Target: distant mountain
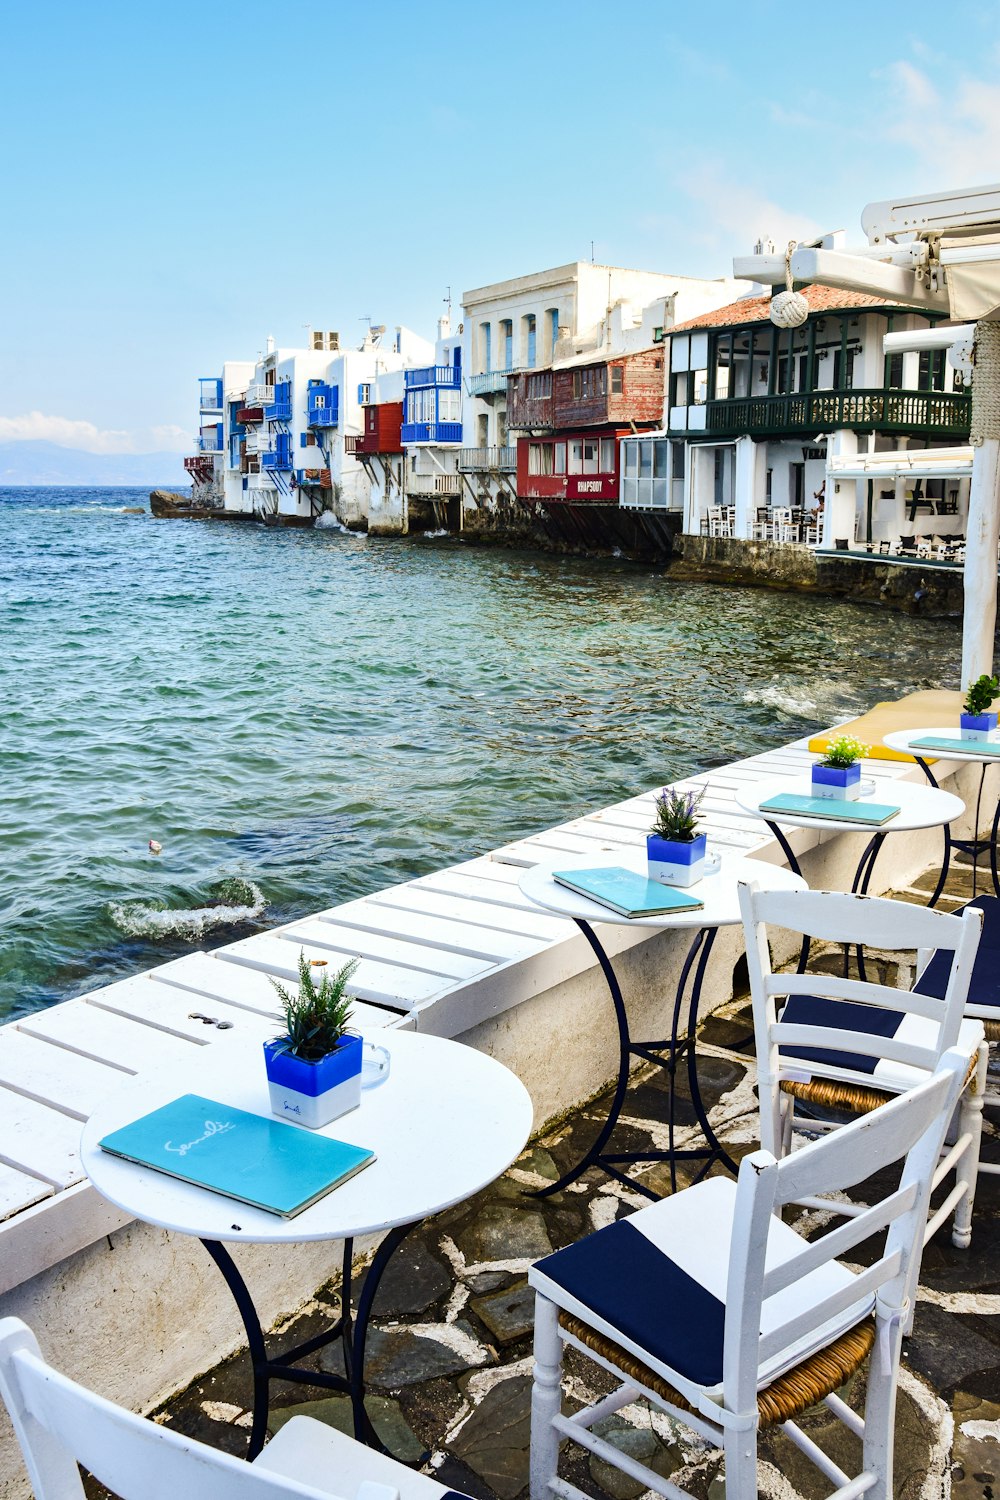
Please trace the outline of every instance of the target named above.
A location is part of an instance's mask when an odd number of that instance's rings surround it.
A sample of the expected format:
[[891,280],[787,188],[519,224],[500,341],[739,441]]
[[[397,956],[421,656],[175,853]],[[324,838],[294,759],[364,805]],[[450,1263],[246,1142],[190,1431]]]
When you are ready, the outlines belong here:
[[52,485],[85,486],[115,485],[160,487],[187,490],[191,480],[183,469],[181,453],[157,452],[141,454],[94,454],[81,450],[66,448],[47,441],[17,441],[0,444],[0,486],[39,486]]

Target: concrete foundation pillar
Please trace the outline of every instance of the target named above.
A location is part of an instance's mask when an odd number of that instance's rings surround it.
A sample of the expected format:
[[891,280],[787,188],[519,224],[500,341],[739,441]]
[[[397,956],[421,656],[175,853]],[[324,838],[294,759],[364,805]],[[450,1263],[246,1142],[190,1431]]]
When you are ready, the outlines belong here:
[[766,445],[756,443],[748,436],[738,438],[735,447],[734,495],[735,517],[734,535],[739,538],[752,539],[757,506],[765,504],[763,472],[766,461]]

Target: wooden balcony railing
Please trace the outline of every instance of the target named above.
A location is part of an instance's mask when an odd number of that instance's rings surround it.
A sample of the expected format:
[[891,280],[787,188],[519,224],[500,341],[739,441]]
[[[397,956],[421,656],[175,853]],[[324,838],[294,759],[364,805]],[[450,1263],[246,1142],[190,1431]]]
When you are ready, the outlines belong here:
[[839,428],[892,433],[918,433],[922,435],[966,437],[969,430],[971,397],[964,393],[920,392],[877,389],[857,389],[713,401],[706,403],[706,432],[763,437],[786,433],[828,432]]
[[469,472],[492,471],[515,472],[517,464],[516,446],[492,446],[477,448],[463,448],[459,455],[459,470]]

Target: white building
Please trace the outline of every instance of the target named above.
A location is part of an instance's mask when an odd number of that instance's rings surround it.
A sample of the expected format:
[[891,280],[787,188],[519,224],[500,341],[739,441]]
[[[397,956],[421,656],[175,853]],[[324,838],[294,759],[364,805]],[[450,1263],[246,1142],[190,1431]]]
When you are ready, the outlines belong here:
[[508,377],[522,372],[547,370],[562,363],[611,358],[649,348],[675,322],[732,300],[745,284],[725,278],[710,281],[575,261],[562,266],[467,291],[463,296],[465,388],[468,396],[459,468],[465,480],[465,504],[494,510],[501,499],[516,499],[516,439],[512,443],[508,420]]
[[309,524],[324,510],[330,510],[346,525],[362,528],[367,523],[369,479],[347,439],[363,431],[363,407],[372,401],[378,379],[422,355],[430,346],[400,328],[388,342],[383,328],[372,328],[358,349],[341,349],[338,334],[313,334],[313,349],[270,348],[252,369],[242,404],[235,408],[230,428],[225,481],[226,509],[273,519],[282,524]]
[[253,371],[253,363],[246,361],[230,361],[223,364],[221,376],[200,377],[199,382],[199,430],[195,440],[195,454],[184,458],[184,467],[191,477],[194,496],[200,502],[220,506],[224,504],[224,479],[230,423]]
[[[815,285],[805,289],[811,314],[798,329],[779,329],[768,321],[769,298],[749,297],[676,326],[672,331],[663,431],[623,442],[622,506],[638,510],[668,509],[683,514],[683,532],[773,541],[798,541],[837,550],[874,549],[930,532],[943,537],[964,533],[969,482],[935,473],[932,459],[925,475],[913,478],[914,451],[949,450],[968,436],[969,397],[942,351],[883,356],[884,333],[925,327],[936,318],[870,295]],[[872,455],[870,483],[859,482],[850,464],[866,453]],[[894,454],[908,455],[894,468],[885,458]]]

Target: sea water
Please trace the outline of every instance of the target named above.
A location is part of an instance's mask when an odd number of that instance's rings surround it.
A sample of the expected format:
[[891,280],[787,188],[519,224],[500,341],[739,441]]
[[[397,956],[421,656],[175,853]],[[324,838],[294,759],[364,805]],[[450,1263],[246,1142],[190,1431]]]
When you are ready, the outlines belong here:
[[622,562],[469,547],[453,537],[370,539],[331,527],[303,531],[152,519],[144,490],[0,490],[0,771],[0,1020],[86,990],[201,946],[209,946],[431,871],[684,775],[762,750],[917,688],[957,685],[961,627],[798,594],[671,583],[663,570]]

